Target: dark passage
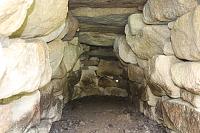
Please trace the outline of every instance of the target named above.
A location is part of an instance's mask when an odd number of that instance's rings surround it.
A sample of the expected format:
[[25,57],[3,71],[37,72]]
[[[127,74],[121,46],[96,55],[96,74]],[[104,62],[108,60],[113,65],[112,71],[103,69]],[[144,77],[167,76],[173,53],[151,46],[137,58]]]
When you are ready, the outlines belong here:
[[74,100],[65,105],[62,116],[61,120],[53,123],[50,133],[165,133],[165,128],[155,122],[150,120],[140,113],[137,108],[132,108],[135,107],[128,103],[129,100],[126,98],[111,96],[91,96],[89,97],[85,97],[80,99]]

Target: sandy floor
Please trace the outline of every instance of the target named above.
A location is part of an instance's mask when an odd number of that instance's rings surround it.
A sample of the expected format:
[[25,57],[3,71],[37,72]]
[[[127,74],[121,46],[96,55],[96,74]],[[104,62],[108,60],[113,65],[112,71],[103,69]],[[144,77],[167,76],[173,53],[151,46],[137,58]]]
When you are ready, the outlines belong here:
[[131,109],[130,111],[130,104],[128,104],[128,100],[126,98],[114,97],[104,97],[94,96],[92,97],[88,97],[77,100],[75,100],[67,104],[63,110],[62,120],[58,121],[59,122],[54,122],[52,127],[50,133],[165,133],[165,128],[160,125],[148,119],[140,113],[135,109]]

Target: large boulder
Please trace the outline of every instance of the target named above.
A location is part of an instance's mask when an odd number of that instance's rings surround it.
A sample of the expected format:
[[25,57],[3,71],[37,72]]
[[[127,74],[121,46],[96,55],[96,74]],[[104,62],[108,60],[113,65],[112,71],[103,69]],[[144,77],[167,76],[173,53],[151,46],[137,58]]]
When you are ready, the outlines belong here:
[[200,6],[198,6],[192,11],[179,18],[178,18],[173,27],[171,33],[172,46],[175,54],[177,57],[182,59],[194,61],[199,61],[200,59],[200,25],[199,27],[200,19],[199,21],[200,13]]
[[12,35],[13,37],[28,38],[41,37],[46,36],[50,34],[58,28],[65,22],[68,10],[68,0],[35,0],[31,7],[30,8],[27,14],[27,17],[25,21],[21,27]]
[[10,35],[18,29],[23,23],[26,17],[27,11],[33,2],[33,0],[1,0],[0,3],[0,36],[5,35],[3,36],[8,36]]
[[114,49],[116,53],[119,57],[120,58],[124,61],[124,62],[133,64],[137,64],[136,56],[133,52],[129,45],[127,44],[126,39],[124,36],[119,36],[121,37],[117,37],[115,40],[114,45]]
[[181,16],[190,11],[196,7],[198,3],[197,4],[197,0],[148,0],[144,7],[143,11],[144,15],[144,19],[145,23],[150,24],[155,24],[166,23],[175,20],[176,18]]
[[166,100],[162,102],[162,108],[164,123],[168,128],[172,129],[177,132],[184,133],[196,133],[200,132],[200,128],[199,127],[200,123],[199,118],[200,120],[200,111],[197,109],[196,109],[186,102],[183,101],[178,99],[176,101],[176,99],[174,100]]
[[130,32],[130,30],[127,25],[125,29],[126,35],[126,39],[129,45],[134,52],[139,58],[144,59],[149,59],[153,57],[155,55],[163,54],[163,51],[164,45],[171,43],[170,40],[170,32],[167,26],[165,25],[148,25],[150,26],[145,26],[141,31],[140,33],[135,36],[132,36]]
[[0,111],[1,115],[0,118],[0,132],[3,133],[17,133],[28,132],[30,128],[39,124],[40,120],[40,92],[38,91],[35,92],[21,97],[12,101],[8,100],[8,103],[0,104]]
[[32,40],[26,41],[19,39],[6,39],[2,41],[1,40],[1,45],[4,58],[1,60],[5,61],[6,70],[0,80],[0,99],[7,98],[13,95],[15,95],[23,92],[32,92],[43,86],[49,82],[51,78],[52,72],[49,61],[48,48],[45,42],[37,40]]
[[183,88],[192,93],[196,94],[200,94],[200,82],[199,84],[200,78],[200,63],[198,62],[182,62],[180,63],[174,64],[171,69],[172,79],[175,84],[181,88]]
[[155,87],[159,88],[165,91],[167,95],[173,98],[177,98],[180,97],[180,88],[176,86],[175,85],[172,80],[171,71],[171,69],[172,65],[178,62],[179,62],[179,60],[173,56],[169,56],[159,55],[161,56],[156,56],[152,58],[149,65],[149,69],[148,71],[149,75],[149,79],[151,83],[154,87],[150,88],[153,89],[155,89]]

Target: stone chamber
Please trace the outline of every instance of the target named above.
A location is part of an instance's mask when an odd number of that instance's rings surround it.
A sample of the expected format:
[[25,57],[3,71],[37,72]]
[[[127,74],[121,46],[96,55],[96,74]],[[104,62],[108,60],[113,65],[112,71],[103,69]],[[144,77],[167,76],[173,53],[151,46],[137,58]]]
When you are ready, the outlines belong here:
[[[170,133],[200,133],[200,18],[200,8],[198,0],[68,0],[1,0],[0,3],[0,133],[49,133],[53,123],[61,119],[65,105],[73,101],[84,97],[93,96],[108,96],[127,97],[132,104],[130,107],[136,108],[146,117],[161,125]],[[119,133],[116,131],[109,131],[112,133]],[[157,130],[153,132],[162,133]]]

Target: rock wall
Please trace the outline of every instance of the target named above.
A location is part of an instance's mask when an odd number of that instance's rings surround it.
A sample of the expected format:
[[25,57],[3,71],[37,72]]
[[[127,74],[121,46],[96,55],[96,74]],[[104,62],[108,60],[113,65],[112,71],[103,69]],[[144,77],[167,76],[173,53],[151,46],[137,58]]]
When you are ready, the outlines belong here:
[[171,132],[192,133],[199,133],[200,101],[199,70],[200,65],[199,34],[200,29],[199,22],[200,8],[197,0],[96,0],[91,1],[85,0],[70,0],[68,5],[68,0],[1,0],[0,5],[0,89],[0,133],[45,133],[49,132],[52,122],[61,119],[63,105],[73,99],[91,95],[104,95],[129,96],[131,100],[140,106],[140,111],[145,115],[170,129]]
[[[144,91],[140,98],[140,111],[145,115],[169,128],[170,132],[191,133],[196,133],[200,132],[199,127],[199,117],[200,113],[199,108],[199,66],[199,30],[199,19],[200,9],[197,0],[148,0],[144,6],[143,13],[129,15],[128,22],[125,28],[125,37],[119,37],[116,41],[114,48],[119,56],[124,62],[135,65],[129,69],[129,80],[133,79],[138,76],[143,77],[144,83],[142,83],[145,87]],[[138,75],[139,72],[143,70],[144,76]]]

